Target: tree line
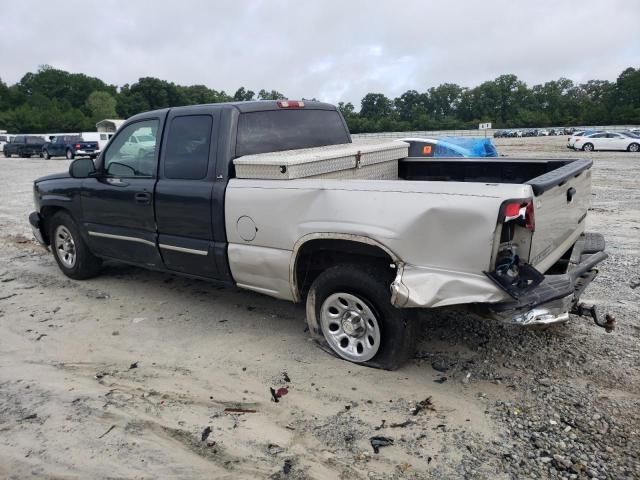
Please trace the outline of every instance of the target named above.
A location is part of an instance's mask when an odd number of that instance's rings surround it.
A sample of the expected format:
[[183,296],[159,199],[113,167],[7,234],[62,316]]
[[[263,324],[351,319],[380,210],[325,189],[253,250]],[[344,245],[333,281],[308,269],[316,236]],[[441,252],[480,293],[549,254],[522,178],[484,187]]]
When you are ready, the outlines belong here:
[[[479,122],[492,122],[495,128],[620,124],[640,124],[640,70],[629,67],[622,72],[615,81],[593,80],[581,84],[562,78],[530,87],[512,74],[503,75],[472,88],[446,83],[421,92],[409,90],[393,100],[382,93],[368,93],[362,98],[359,111],[351,102],[340,102],[338,107],[343,114],[352,133],[476,128]],[[201,85],[184,86],[152,77],[140,78],[137,82],[118,87],[86,75],[68,72],[48,66],[41,66],[36,73],[26,73],[18,83],[9,86],[0,79],[0,129],[25,133],[54,131],[71,132],[94,130],[97,121],[107,118],[125,118],[144,111],[175,106],[236,101],[287,99],[280,91],[263,89],[257,92],[240,87],[233,95]]]

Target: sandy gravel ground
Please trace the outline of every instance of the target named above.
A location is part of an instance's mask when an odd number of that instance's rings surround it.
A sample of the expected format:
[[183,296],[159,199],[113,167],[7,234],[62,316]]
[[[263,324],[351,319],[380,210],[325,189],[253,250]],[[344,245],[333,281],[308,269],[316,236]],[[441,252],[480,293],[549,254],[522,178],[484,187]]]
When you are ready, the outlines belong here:
[[[445,310],[422,315],[424,330],[415,359],[396,373],[357,367],[329,356],[308,340],[302,307],[235,289],[120,265],[108,265],[97,279],[78,283],[63,276],[51,256],[32,241],[26,218],[32,207],[31,180],[67,168],[67,160],[0,159],[0,478],[275,478],[290,479],[431,478],[640,478],[640,271],[640,155],[621,153],[593,153],[593,207],[588,219],[590,229],[606,234],[610,258],[584,297],[616,317],[619,326],[611,335],[575,316],[568,325],[542,330],[524,330],[483,321],[467,313]],[[512,156],[585,156],[567,151],[562,138],[498,139],[499,152]],[[376,434],[395,440],[374,454],[368,439]],[[270,388],[289,390],[277,403],[271,400]],[[245,409],[252,413],[237,413],[226,409]]]

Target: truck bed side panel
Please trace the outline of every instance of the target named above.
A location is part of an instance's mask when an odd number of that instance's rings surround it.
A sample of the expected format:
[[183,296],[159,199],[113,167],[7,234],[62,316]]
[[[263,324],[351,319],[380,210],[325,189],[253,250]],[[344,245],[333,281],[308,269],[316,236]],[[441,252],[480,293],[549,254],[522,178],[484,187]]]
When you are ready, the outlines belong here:
[[[432,306],[445,304],[498,301],[505,295],[481,273],[489,267],[499,206],[504,199],[531,195],[531,187],[520,185],[475,185],[440,182],[307,180],[277,181],[233,179],[228,184],[225,210],[231,269],[235,282],[260,290],[272,290],[272,295],[290,299],[294,293],[283,291],[285,272],[279,264],[287,254],[291,265],[295,245],[307,235],[319,233],[336,233],[370,238],[385,246],[404,263],[414,279],[430,275],[431,281],[421,295],[420,306]],[[239,233],[238,222],[241,217],[249,217],[257,229],[254,240],[247,240]],[[471,283],[465,286],[465,277]],[[411,266],[419,266],[421,270],[416,270]]]

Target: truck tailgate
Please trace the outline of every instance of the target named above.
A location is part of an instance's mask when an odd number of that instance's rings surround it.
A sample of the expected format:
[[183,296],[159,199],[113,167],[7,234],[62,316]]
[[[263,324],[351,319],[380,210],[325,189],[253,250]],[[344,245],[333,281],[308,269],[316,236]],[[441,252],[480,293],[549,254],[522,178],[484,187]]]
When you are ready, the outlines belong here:
[[534,200],[535,230],[533,236],[529,263],[542,272],[548,270],[573,244],[579,236],[585,229],[585,220],[591,199],[591,169],[592,162],[588,160],[578,160],[527,182],[531,185],[535,195]]

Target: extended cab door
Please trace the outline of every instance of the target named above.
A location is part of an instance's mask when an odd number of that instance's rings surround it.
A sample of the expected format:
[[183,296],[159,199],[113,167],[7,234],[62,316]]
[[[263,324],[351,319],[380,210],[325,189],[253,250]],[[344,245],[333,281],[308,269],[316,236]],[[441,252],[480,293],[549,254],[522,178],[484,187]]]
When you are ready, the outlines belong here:
[[216,149],[219,120],[219,110],[203,109],[194,108],[189,110],[181,109],[177,113],[171,112],[167,119],[155,198],[158,241],[164,265],[169,269],[190,274],[211,278],[224,279],[223,269],[217,265],[216,257],[219,250],[214,242],[213,215],[223,216],[223,211],[216,212],[213,208],[212,195],[215,178]]
[[[123,126],[109,144],[97,165],[100,175],[96,178],[89,178],[84,181],[82,195],[83,225],[86,231],[91,248],[96,254],[124,261],[159,267],[162,263],[158,250],[154,213],[154,189],[157,178],[157,168],[159,152],[159,145],[166,113],[161,111],[146,116],[138,117],[133,121]],[[130,148],[132,137],[146,139],[143,147],[134,149]]]

